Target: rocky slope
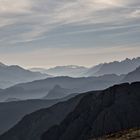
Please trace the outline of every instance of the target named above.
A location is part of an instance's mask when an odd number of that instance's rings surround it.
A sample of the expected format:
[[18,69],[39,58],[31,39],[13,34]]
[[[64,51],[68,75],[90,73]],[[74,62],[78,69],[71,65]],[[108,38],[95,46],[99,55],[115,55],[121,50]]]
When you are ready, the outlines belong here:
[[112,134],[110,134],[106,136],[100,138],[94,139],[89,139],[92,140],[140,140],[140,129],[138,128],[135,128],[131,129],[122,131]]
[[[65,101],[76,96],[78,94],[72,94],[70,95],[65,97],[65,98],[53,100],[48,100],[44,99],[40,100],[33,100],[17,101],[11,101],[11,99],[3,103],[0,103],[0,134],[4,133],[5,132],[9,129],[11,128],[17,123],[26,115],[33,112],[43,108],[47,108],[59,102]],[[13,98],[12,100],[14,100]]]
[[51,106],[52,105],[53,105],[58,102],[60,101],[57,100],[30,100],[26,101],[18,101],[10,102],[0,103],[0,134],[1,134],[6,131],[12,127],[18,122],[23,118],[21,117],[23,117],[28,114],[38,110],[42,108],[46,108]]
[[91,93],[92,94],[85,95],[77,106],[72,113],[71,113],[62,121],[60,125],[55,125],[50,129],[42,136],[42,140],[87,140],[91,138],[94,138],[102,136],[111,133],[115,132],[134,127],[139,127],[140,125],[140,82],[136,82],[138,83],[127,84],[129,83],[114,86],[103,91],[99,94],[96,95]]
[[109,134],[135,127],[140,127],[140,82],[136,82],[131,84],[127,83],[119,85],[114,86],[102,91],[92,92],[87,93],[79,95],[65,102],[59,103],[47,109],[43,109],[39,111],[35,112],[24,117],[20,122],[7,132],[0,136],[0,140],[40,140],[87,140],[103,136]]

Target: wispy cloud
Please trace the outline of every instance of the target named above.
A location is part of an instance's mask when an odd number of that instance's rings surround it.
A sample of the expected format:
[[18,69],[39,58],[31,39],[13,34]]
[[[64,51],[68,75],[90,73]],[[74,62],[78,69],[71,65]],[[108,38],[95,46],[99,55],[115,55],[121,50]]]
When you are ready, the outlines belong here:
[[136,44],[140,44],[139,40],[140,32],[140,1],[138,0],[59,0],[61,1],[55,0],[0,0],[0,52],[13,52],[17,51],[25,52],[32,51],[37,49],[39,50],[46,47],[51,48],[60,48],[65,47],[69,48],[73,47],[77,48],[84,47],[107,47],[116,46],[120,45],[123,46],[127,45],[132,46]]
[[0,13],[2,14],[3,13],[8,14],[15,13],[15,14],[19,13],[28,12],[29,9],[30,11],[30,9],[32,5],[31,6],[31,1],[29,0],[9,0],[11,1],[7,0],[0,0]]
[[[9,0],[0,0],[0,18],[2,22],[0,24],[1,27],[7,26],[13,24],[17,25],[17,29],[13,29],[20,33],[21,37],[20,39],[19,37],[19,33],[17,39],[26,40],[34,40],[34,38],[38,37],[46,33],[52,29],[57,28],[61,25],[70,24],[82,25],[83,24],[98,24],[96,23],[105,24],[103,23],[112,24],[120,24],[125,22],[126,25],[129,20],[134,20],[131,18],[135,18],[139,17],[139,9],[138,4],[140,4],[139,0],[133,0],[133,2],[129,0],[70,0],[72,1],[66,0],[59,1],[55,0]],[[28,31],[26,33],[18,30],[18,26],[21,24],[19,23],[23,24],[21,28],[25,26]],[[28,27],[26,27],[25,24],[28,24]]]

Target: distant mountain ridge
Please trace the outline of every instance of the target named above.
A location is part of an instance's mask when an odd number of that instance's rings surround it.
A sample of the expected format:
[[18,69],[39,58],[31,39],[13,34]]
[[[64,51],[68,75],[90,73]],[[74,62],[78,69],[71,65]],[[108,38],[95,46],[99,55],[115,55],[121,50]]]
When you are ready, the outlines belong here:
[[[125,60],[118,62],[120,61],[115,61],[113,62],[101,64],[96,66],[91,69],[90,70],[89,74],[87,71],[88,76],[98,76],[108,74],[118,74],[116,75],[126,74],[134,70],[138,67],[140,66],[140,57],[138,57],[136,58],[130,59],[126,58]],[[94,71],[94,69],[95,68],[98,70]],[[93,73],[92,71],[93,68]]]
[[42,68],[32,68],[29,70],[34,71],[38,71],[42,73],[46,73],[54,76],[64,76],[75,77],[79,77],[89,68],[87,68],[83,66],[69,65],[67,66],[57,66],[53,68],[46,69]]
[[104,64],[100,64],[95,66],[94,66],[90,68],[84,73],[83,72],[83,76],[94,76],[96,72],[97,73],[99,71]]
[[124,82],[129,82],[140,81],[140,66],[133,71],[127,74],[122,81],[122,82],[126,81]]
[[[131,82],[140,81],[140,70],[139,66],[138,68],[131,72],[125,75],[120,75],[120,76],[113,74],[100,76],[94,77],[88,77],[74,78],[63,76],[65,77],[56,77],[48,78],[43,80],[39,80],[27,83],[19,84],[12,87],[8,88],[4,90],[0,90],[0,102],[3,101],[7,100],[9,98],[17,98],[21,100],[30,99],[40,99],[44,97],[49,99],[51,97],[52,99],[56,99],[61,97],[65,97],[66,94],[64,93],[80,93],[89,91],[94,90],[101,90],[113,85],[116,84],[127,82]],[[59,85],[59,87],[56,92],[55,86],[58,85]],[[47,94],[50,94],[51,92],[51,95],[47,96]],[[53,96],[54,94],[54,98]]]
[[43,73],[47,73],[51,75],[58,76],[62,76],[79,77],[97,76],[99,76],[109,74],[118,74],[116,75],[126,74],[134,70],[139,66],[140,66],[140,57],[139,57],[131,59],[127,58],[124,60],[120,61],[116,61],[108,63],[102,63],[94,66],[90,68],[85,67],[81,66],[72,65],[64,66],[57,66],[53,68],[48,69],[40,68],[35,68],[29,69],[33,71],[38,71]]
[[58,85],[64,89],[70,90],[73,93],[81,93],[93,90],[99,90],[104,89],[117,83],[122,80],[123,76],[118,76],[113,74],[111,75],[107,75],[96,77],[83,77],[79,78],[63,77],[56,77],[48,78],[43,80],[39,80],[27,83],[19,84],[9,88],[0,91],[0,102],[7,100],[9,98],[17,98],[21,100],[32,99],[40,99],[46,96],[56,85]]
[[48,77],[49,77],[49,75],[40,73],[41,72],[33,72],[25,69],[17,65],[8,66],[4,64],[0,63],[0,88],[6,88],[14,85],[19,83],[28,82],[40,79],[44,79]]

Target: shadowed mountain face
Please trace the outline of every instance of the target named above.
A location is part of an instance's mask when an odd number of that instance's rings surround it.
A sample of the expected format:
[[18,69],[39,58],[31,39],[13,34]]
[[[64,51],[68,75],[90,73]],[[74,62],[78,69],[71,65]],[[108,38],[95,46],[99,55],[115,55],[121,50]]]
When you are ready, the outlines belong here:
[[94,90],[99,90],[104,89],[117,83],[121,80],[122,80],[123,76],[111,75],[103,75],[105,76],[95,77],[79,78],[61,77],[48,78],[44,80],[40,80],[28,83],[22,84],[20,84],[4,90],[0,92],[0,101],[4,101],[8,99],[9,98],[17,98],[21,100],[28,99],[37,99],[45,97],[56,85],[58,85],[64,89],[68,89],[74,91],[71,93],[80,93],[89,91]]
[[20,121],[22,117],[39,109],[49,107],[52,105],[53,105],[59,101],[55,100],[51,100],[53,101],[45,100],[30,100],[28,101],[22,101],[12,102],[0,103],[0,134],[1,134],[6,131],[10,128],[14,126],[18,121]]
[[131,128],[140,126],[140,82],[136,83],[128,84],[129,83],[114,86],[105,90],[96,92],[91,92],[77,96],[65,102],[59,103],[47,109],[43,109],[26,116],[14,127],[10,130],[1,136],[0,135],[0,140],[40,140],[42,134],[42,140],[88,140],[91,138],[99,137],[104,135]]
[[34,81],[32,80],[44,79],[48,77],[50,76],[46,74],[42,74],[39,72],[32,72],[28,70],[26,70],[20,67],[15,65],[11,66],[8,66],[1,63],[0,66],[0,88],[6,88],[14,85],[20,83]]
[[140,82],[136,83],[128,84],[129,83],[114,86],[103,91],[99,94],[92,94],[92,93],[85,95],[75,109],[62,121],[60,125],[56,125],[51,128],[42,136],[42,140],[88,140],[91,138],[93,138],[101,136],[126,129],[136,127],[140,127]]
[[67,115],[72,111],[79,102],[80,100],[83,96],[83,93],[82,95],[76,96],[76,97],[69,100],[68,101],[59,103],[47,109],[43,109],[26,116],[14,127],[3,135],[1,137],[0,135],[0,140],[40,140],[42,134],[52,126],[56,124],[59,124],[66,116]]
[[137,69],[127,74],[122,81],[125,82],[123,81],[128,82],[140,81],[140,67],[137,68]]
[[64,98],[56,100],[32,100],[22,101],[18,101],[18,99],[9,99],[4,103],[0,103],[0,134],[1,134],[6,131],[10,128],[12,127],[20,120],[26,115],[42,108],[46,108],[51,106],[59,102],[65,101],[76,96],[78,94],[72,94],[68,96],[67,96]]

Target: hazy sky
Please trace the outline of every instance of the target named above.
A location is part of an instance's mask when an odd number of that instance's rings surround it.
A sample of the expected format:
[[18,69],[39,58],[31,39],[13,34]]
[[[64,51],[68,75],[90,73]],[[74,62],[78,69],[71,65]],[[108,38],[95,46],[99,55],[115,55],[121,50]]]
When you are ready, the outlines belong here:
[[43,67],[50,67],[58,65],[66,65],[73,64],[89,66],[96,64],[100,62],[119,60],[129,57],[130,58],[140,56],[140,0],[0,0],[0,61],[1,61],[7,64],[18,64],[25,67],[30,67],[34,66]]

